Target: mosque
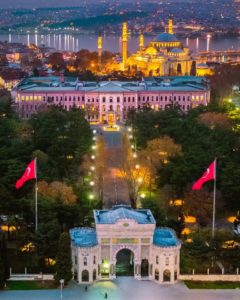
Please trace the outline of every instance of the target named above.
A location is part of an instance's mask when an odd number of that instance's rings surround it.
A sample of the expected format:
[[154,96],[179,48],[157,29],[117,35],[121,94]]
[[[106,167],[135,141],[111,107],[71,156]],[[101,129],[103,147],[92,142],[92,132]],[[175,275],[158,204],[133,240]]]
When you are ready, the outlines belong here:
[[[128,57],[128,28],[126,22],[123,22],[121,43],[122,47],[121,60],[119,63],[117,60],[110,65],[110,69],[117,71],[128,71],[130,74],[138,71],[142,72],[146,76],[161,76],[190,75],[193,60],[190,54],[189,48],[185,47],[177,38],[174,34],[173,20],[169,19],[165,32],[160,34],[146,46],[144,43],[144,35],[140,33],[139,42],[139,50]],[[98,52],[100,58],[102,54],[102,37],[99,37],[98,44]]]

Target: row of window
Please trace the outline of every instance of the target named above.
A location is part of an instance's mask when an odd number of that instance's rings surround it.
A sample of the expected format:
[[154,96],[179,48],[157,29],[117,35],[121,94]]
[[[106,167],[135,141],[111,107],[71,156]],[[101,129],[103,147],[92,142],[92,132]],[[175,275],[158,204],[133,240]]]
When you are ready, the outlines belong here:
[[[88,258],[86,256],[85,258],[84,256],[83,261],[84,266],[87,266],[88,262]],[[96,256],[93,256],[93,263],[95,266],[96,262]],[[74,257],[75,263],[76,265],[77,263],[77,256]]]
[[[58,102],[65,101],[85,101],[85,97],[83,96],[53,96],[21,96],[21,100],[32,101],[32,100],[36,100],[41,101],[41,100],[46,101],[54,101]],[[139,101],[147,102],[150,101],[180,101],[190,101],[190,96],[154,96],[144,96],[140,97],[139,95],[138,100]],[[124,97],[122,101],[126,103],[135,102],[135,97]],[[198,101],[200,100],[204,100],[204,96],[203,95],[199,96],[199,95],[195,96],[193,95],[191,99],[194,100]],[[99,99],[92,98],[92,99],[88,98],[87,101],[88,103],[93,102],[99,103]],[[102,97],[102,103],[106,103],[106,97]],[[116,97],[117,103],[120,103],[120,97]],[[109,98],[109,103],[113,103],[113,98]]]
[[[169,264],[169,257],[165,257],[165,265],[168,266]],[[156,264],[159,264],[159,256],[156,256]],[[177,263],[177,256],[175,256],[175,266]]]

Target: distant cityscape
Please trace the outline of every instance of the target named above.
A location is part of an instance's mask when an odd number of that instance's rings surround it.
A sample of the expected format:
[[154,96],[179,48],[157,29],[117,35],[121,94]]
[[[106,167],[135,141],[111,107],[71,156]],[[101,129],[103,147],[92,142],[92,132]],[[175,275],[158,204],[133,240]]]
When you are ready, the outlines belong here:
[[176,31],[184,36],[200,36],[210,32],[213,35],[228,35],[239,36],[239,21],[240,2],[237,0],[214,0],[210,2],[206,0],[201,1],[201,6],[198,1],[167,1],[156,1],[152,0],[146,1],[105,1],[86,1],[80,2],[78,7],[62,7],[54,8],[50,7],[38,8],[1,8],[0,31],[4,32],[29,33],[41,32],[39,33],[61,32],[84,33],[93,32],[97,34],[100,31],[106,34],[115,34],[121,32],[121,24],[123,20],[128,21],[131,34],[138,34],[140,31],[148,34],[153,34],[162,30],[167,20],[170,16],[174,18],[176,25]]

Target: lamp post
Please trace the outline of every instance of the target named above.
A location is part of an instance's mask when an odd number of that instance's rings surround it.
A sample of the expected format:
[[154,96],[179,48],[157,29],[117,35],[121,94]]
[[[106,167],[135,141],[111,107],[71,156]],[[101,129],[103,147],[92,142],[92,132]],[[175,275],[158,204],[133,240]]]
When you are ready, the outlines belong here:
[[63,291],[64,279],[60,279],[60,286],[61,290],[60,299],[63,299]]

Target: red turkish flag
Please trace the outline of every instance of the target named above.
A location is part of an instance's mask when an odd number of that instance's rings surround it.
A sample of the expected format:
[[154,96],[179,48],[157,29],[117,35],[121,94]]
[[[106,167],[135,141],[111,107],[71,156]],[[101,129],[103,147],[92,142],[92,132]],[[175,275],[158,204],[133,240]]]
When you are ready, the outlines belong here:
[[193,184],[192,189],[193,190],[197,190],[201,189],[203,184],[208,181],[213,180],[216,178],[216,160],[214,160],[207,169],[201,177]]
[[33,179],[35,179],[37,178],[36,171],[36,159],[35,159],[29,163],[23,175],[16,183],[16,188],[18,189],[22,187],[26,181]]

